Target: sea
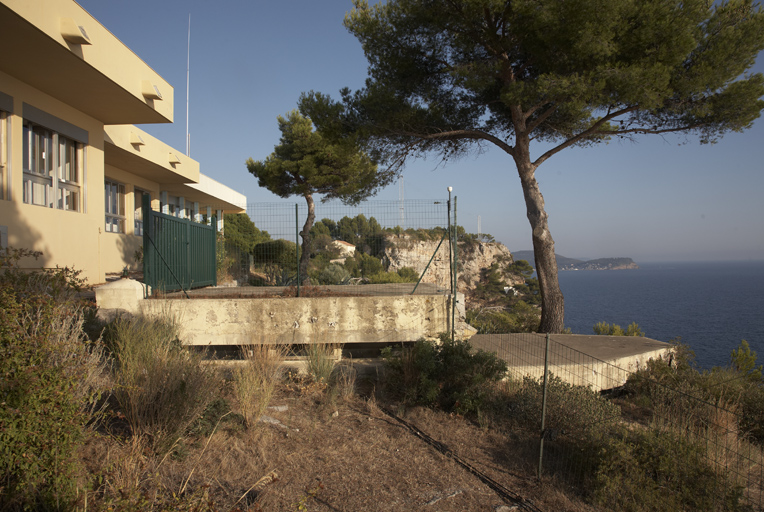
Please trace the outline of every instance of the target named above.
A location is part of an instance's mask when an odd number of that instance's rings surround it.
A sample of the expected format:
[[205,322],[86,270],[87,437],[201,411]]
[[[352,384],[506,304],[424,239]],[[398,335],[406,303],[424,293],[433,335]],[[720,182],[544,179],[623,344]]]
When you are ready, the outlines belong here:
[[729,364],[731,352],[744,338],[758,355],[758,364],[764,364],[764,261],[731,262],[653,263],[639,264],[639,269],[628,270],[578,271],[559,271],[559,283],[565,299],[565,326],[570,328],[574,334],[593,334],[593,325],[599,322],[616,323],[624,328],[635,321],[647,337],[666,342],[677,340],[689,345],[694,352],[698,366],[705,369]]

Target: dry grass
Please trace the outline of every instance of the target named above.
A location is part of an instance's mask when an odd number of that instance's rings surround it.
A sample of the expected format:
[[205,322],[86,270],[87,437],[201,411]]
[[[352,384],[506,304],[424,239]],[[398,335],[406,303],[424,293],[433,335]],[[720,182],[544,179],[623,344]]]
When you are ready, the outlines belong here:
[[308,344],[305,347],[307,370],[308,376],[316,383],[323,386],[329,386],[336,362],[334,353],[342,347],[340,345],[316,341]]
[[251,427],[266,410],[281,379],[281,366],[287,352],[286,346],[271,344],[262,344],[241,347],[241,353],[243,357],[243,364],[235,368],[232,373],[232,384],[233,392],[246,425]]
[[203,355],[183,347],[177,339],[178,324],[169,316],[163,319],[133,318],[121,318],[109,325],[105,332],[106,339],[112,350],[116,361],[114,395],[135,437],[142,438],[158,453],[165,453],[171,449],[191,423],[197,419],[218,393],[219,378],[214,367],[202,364]]
[[[190,500],[205,496],[220,510],[262,511],[267,510],[366,511],[434,511],[493,510],[505,502],[493,491],[451,459],[418,438],[380,410],[375,399],[364,399],[352,394],[342,401],[332,401],[329,393],[302,392],[298,385],[277,386],[267,414],[281,423],[264,423],[262,428],[244,430],[228,415],[210,436],[184,438],[172,456],[157,458],[143,445],[114,437],[97,437],[90,440],[85,456],[91,473],[100,475],[100,483],[89,498],[93,510],[116,504],[117,509],[146,510],[169,495]],[[550,486],[540,486],[516,467],[516,455],[508,446],[506,436],[475,425],[461,417],[427,409],[411,409],[406,418],[507,487],[531,500],[542,510],[594,511]],[[120,497],[127,495],[134,497],[129,503]],[[178,510],[191,510],[176,504]],[[166,510],[155,505],[153,510]]]

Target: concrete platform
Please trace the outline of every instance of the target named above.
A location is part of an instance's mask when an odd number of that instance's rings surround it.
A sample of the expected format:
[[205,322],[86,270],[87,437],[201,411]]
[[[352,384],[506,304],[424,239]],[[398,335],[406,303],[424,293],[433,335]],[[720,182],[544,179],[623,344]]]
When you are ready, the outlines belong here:
[[[597,391],[614,388],[623,385],[630,374],[644,367],[649,359],[669,359],[672,349],[670,344],[643,337],[582,335],[550,335],[549,370],[552,374],[571,384],[588,386]],[[475,335],[469,340],[476,349],[494,352],[508,363],[510,376],[519,379],[528,376],[532,378],[543,377],[546,348],[546,334],[520,334]]]
[[[300,287],[304,297],[316,296],[317,292],[326,296],[398,296],[409,295],[414,289],[416,283],[393,283],[385,284],[331,285],[304,286]],[[296,287],[274,286],[218,286],[193,289],[187,291],[190,298],[212,298],[216,297],[235,298],[279,297],[288,296],[293,297]],[[415,295],[447,295],[451,291],[433,283],[420,283],[416,288]],[[168,298],[185,298],[184,291],[165,292],[161,297]]]

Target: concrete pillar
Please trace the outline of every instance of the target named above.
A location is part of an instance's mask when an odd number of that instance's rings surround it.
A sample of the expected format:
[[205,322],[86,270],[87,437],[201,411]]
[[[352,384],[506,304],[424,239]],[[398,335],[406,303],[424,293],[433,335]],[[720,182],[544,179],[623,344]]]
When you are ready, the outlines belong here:
[[202,223],[202,215],[201,217],[199,202],[194,202],[193,205],[193,220],[198,223]]
[[223,210],[219,209],[217,211],[216,209],[217,221],[217,228],[218,232],[223,231],[224,227],[223,220]]
[[206,207],[207,225],[210,225],[211,221],[212,213],[211,205]]
[[161,213],[165,214],[169,214],[168,194],[167,191],[162,191],[160,194]]
[[183,219],[187,218],[186,217],[185,212],[185,199],[182,195],[178,199],[178,218]]

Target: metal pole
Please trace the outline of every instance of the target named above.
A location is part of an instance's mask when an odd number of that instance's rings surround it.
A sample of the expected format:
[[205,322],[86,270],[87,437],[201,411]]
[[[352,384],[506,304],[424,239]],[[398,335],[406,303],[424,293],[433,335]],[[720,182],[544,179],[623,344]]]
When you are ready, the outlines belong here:
[[[448,228],[449,250],[449,275],[452,307],[455,299],[455,294],[453,276],[453,247],[451,219],[451,194],[453,189],[450,185],[447,189],[449,195],[447,205]],[[453,319],[451,324],[451,334],[452,342],[454,339]]]
[[450,281],[450,290],[453,297],[453,276],[452,247],[452,242],[451,219],[451,197],[452,187],[448,187],[449,198],[447,204],[447,222],[449,242],[449,267],[450,273],[449,277]]
[[452,333],[452,342],[454,341],[455,335],[455,313],[458,290],[458,234],[457,211],[457,197],[454,195],[454,239],[453,252],[454,250],[453,259],[453,286],[452,315],[451,321]]
[[548,365],[549,359],[550,337],[549,332],[546,335],[546,344],[544,364],[544,376],[542,400],[541,423],[541,432],[540,439],[539,458],[537,476],[539,479],[541,478],[543,453],[545,433],[545,415],[547,398],[548,384]]
[[298,203],[295,203],[295,230],[296,250],[297,272],[297,297],[300,297],[300,283],[301,279],[300,272],[300,255],[299,232],[299,222]]

